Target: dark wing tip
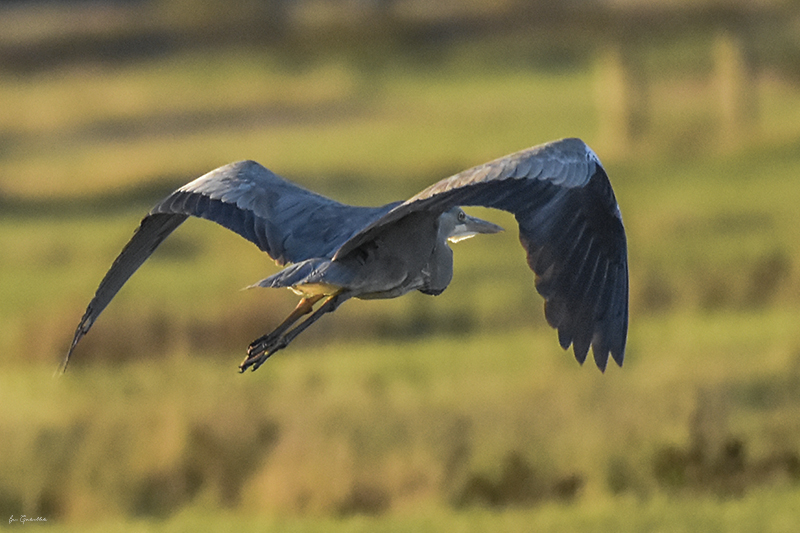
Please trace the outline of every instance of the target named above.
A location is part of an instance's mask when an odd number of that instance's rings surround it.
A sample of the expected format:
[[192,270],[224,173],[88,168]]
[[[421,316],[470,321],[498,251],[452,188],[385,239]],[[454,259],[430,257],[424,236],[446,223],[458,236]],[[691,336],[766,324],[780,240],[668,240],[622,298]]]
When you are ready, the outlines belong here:
[[76,347],[80,341],[88,332],[96,318],[92,304],[90,304],[76,329],[72,342],[64,358],[60,364],[56,372],[58,374],[64,374],[67,370],[70,359]]
[[78,343],[84,335],[85,335],[86,331],[82,330],[82,325],[78,327],[75,333],[73,340],[67,353],[60,364],[57,370],[57,374],[62,374],[66,373],[71,356]]
[[530,213],[516,213],[520,225],[520,240],[528,255],[529,266],[536,274],[536,289],[545,299],[545,316],[549,324],[558,331],[559,344],[565,349],[572,345],[574,356],[579,363],[584,363],[591,348],[596,366],[604,372],[610,356],[621,367],[624,357],[628,319],[628,291],[627,244],[618,206],[606,174],[599,164],[590,180],[583,186],[560,190],[542,208]]
[[[627,329],[627,300],[616,302],[592,302],[591,299],[573,302],[563,302],[557,298],[545,301],[545,315],[550,325],[558,331],[558,340],[561,347],[567,351],[571,344],[575,358],[581,365],[586,361],[590,347],[596,365],[601,371],[605,371],[610,357],[618,366],[623,367]],[[625,305],[626,315],[624,321],[620,320],[609,323],[598,315],[604,305],[612,306]],[[587,308],[593,308],[597,310],[594,316],[587,314]],[[552,320],[553,315],[562,316],[560,321]],[[556,312],[550,310],[555,308],[560,310]]]

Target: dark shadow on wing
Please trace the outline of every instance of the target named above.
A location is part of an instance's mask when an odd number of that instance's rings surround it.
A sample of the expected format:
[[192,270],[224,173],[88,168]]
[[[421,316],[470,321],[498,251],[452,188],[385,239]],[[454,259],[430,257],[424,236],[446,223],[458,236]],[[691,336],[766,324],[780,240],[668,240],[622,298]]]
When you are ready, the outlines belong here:
[[528,255],[528,264],[536,275],[536,288],[545,299],[545,315],[550,325],[557,329],[561,346],[566,349],[572,344],[576,359],[583,364],[591,345],[597,366],[604,371],[610,354],[619,365],[623,363],[628,321],[628,282],[626,238],[617,203],[607,176],[595,154],[579,139],[564,139],[504,157],[438,182],[395,209],[344,244],[333,257],[342,257],[381,232],[382,228],[413,212],[423,210],[443,212],[456,205],[467,206],[474,205],[500,209],[513,213],[519,223],[520,240]]

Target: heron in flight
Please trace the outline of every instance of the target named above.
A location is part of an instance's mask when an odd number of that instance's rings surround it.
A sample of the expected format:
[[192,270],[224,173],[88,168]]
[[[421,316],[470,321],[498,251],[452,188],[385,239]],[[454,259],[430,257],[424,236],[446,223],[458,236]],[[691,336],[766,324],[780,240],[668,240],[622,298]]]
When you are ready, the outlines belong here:
[[220,167],[176,190],[150,211],[104,277],[79,324],[62,366],[63,371],[78,343],[127,280],[166,237],[190,216],[211,220],[249,240],[285,269],[255,284],[260,287],[289,288],[302,297],[296,308],[272,331],[251,343],[239,370],[256,369],[326,313],[332,312],[348,299],[396,298],[415,289],[430,296],[442,293],[453,277],[453,255],[449,244],[479,234],[503,231],[498,225],[467,215],[460,206],[483,206],[512,212],[519,224],[519,237],[535,276],[535,287],[545,300],[544,311],[548,323],[558,331],[558,341],[565,351],[571,344],[576,358],[582,365],[591,345],[596,365],[605,371],[609,354],[620,367],[624,359],[628,321],[628,275],[626,238],[619,207],[606,173],[595,153],[582,140],[571,138],[540,145],[489,162],[440,181],[407,200],[378,207],[349,206],[297,186],[255,162],[243,161]]

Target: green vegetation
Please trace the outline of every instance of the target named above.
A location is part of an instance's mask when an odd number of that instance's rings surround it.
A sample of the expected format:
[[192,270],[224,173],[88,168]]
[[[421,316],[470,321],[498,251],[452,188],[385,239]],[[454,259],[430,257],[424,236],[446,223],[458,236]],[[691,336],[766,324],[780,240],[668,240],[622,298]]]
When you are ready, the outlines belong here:
[[[792,531],[800,504],[800,185],[800,90],[783,79],[766,76],[760,81],[758,128],[733,143],[717,143],[712,91],[696,66],[690,79],[659,80],[653,94],[673,96],[654,102],[656,127],[632,152],[619,151],[599,128],[596,65],[578,60],[563,68],[533,68],[518,51],[499,62],[509,40],[489,40],[439,47],[434,60],[398,50],[366,59],[337,50],[295,62],[293,56],[229,46],[109,65],[81,64],[0,78],[0,130],[0,405],[0,516],[45,516],[52,531],[224,530],[337,531],[482,531]],[[626,366],[601,373],[563,353],[545,322],[510,215],[480,212],[509,229],[504,234],[456,245],[456,276],[449,290],[437,298],[414,294],[392,302],[352,302],[321,322],[254,374],[235,373],[245,345],[287,314],[294,302],[291,293],[238,290],[276,271],[270,260],[241,239],[205,221],[191,221],[174,234],[121,292],[81,345],[65,378],[50,378],[96,285],[147,209],[172,188],[226,162],[250,157],[313,189],[349,202],[375,204],[409,196],[439,177],[531,145],[564,136],[582,136],[603,158],[617,192],[629,236],[632,317]],[[701,126],[690,116],[665,112],[702,107]]]

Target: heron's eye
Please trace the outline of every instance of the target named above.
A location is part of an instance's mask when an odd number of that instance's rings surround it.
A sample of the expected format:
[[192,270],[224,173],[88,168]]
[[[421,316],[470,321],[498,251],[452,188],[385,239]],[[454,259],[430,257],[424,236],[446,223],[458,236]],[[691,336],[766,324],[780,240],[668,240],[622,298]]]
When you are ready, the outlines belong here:
[[466,219],[466,213],[462,211],[458,213],[458,221],[463,223]]

